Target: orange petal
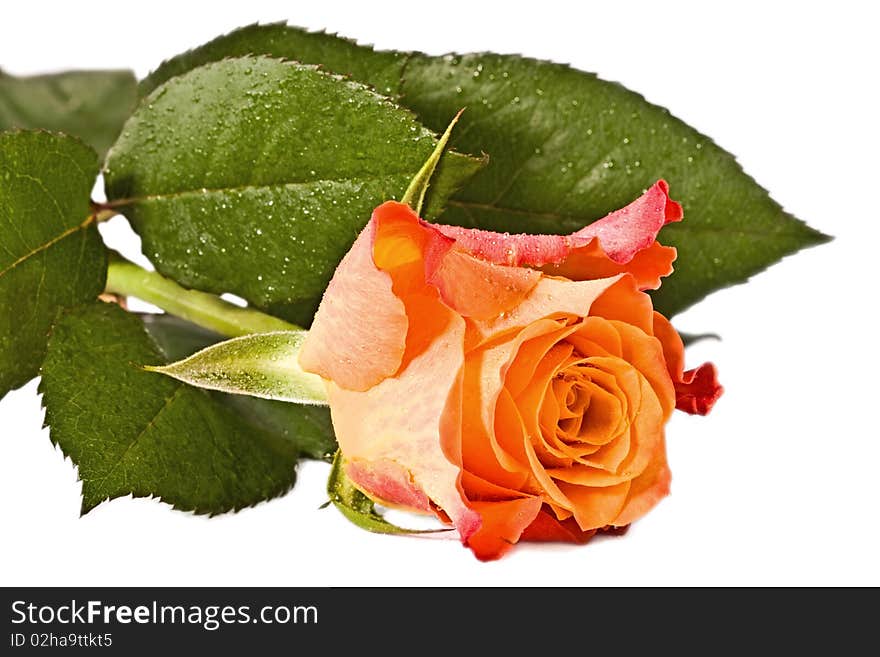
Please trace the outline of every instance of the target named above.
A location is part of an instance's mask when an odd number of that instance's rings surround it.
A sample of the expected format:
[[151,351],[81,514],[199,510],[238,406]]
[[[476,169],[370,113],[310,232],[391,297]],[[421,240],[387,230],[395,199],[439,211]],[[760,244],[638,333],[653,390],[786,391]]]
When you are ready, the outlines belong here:
[[667,368],[667,363],[661,343],[637,328],[625,322],[613,321],[613,324],[622,337],[622,348],[621,357],[632,365],[639,373],[646,378],[655,392],[660,402],[664,412],[663,422],[668,418],[675,404],[675,390]]
[[713,364],[707,362],[695,369],[684,371],[684,347],[680,337],[669,321],[659,313],[655,312],[653,316],[653,333],[661,343],[665,361],[674,385],[676,408],[691,414],[706,415],[724,391],[717,379],[717,373]]
[[574,465],[568,468],[548,470],[548,474],[556,480],[581,486],[604,487],[635,479],[650,468],[663,443],[663,410],[653,390],[645,379],[640,377],[640,399],[638,407],[633,410],[631,423],[627,431],[601,451],[583,460],[590,465]]
[[591,306],[589,315],[597,317],[601,317],[611,320],[618,320],[636,327],[648,335],[653,335],[653,307],[650,297],[645,293],[638,290],[633,279],[626,276],[620,278],[595,300]]
[[626,503],[618,516],[611,524],[618,526],[628,525],[644,515],[669,493],[670,488],[671,474],[667,464],[665,443],[662,438],[652,458],[648,467],[641,475],[633,480]]
[[580,486],[559,482],[559,488],[567,498],[571,500],[573,515],[579,526],[583,530],[599,529],[609,524],[613,524],[618,517],[627,499],[627,495],[631,485],[630,480],[619,484],[606,487],[590,487]]
[[454,240],[445,236],[433,225],[423,221],[406,205],[390,201],[379,206],[373,213],[374,240],[373,251],[376,266],[394,275],[393,270],[418,263],[422,271],[410,270],[396,277],[400,284],[394,291],[404,297],[403,284],[423,285],[427,283],[437,288],[444,303],[462,316],[489,320],[517,305],[534,286],[541,276],[540,272],[529,268],[506,266],[479,259],[462,249],[454,246]]
[[562,263],[545,265],[540,270],[549,275],[566,277],[572,280],[589,280],[610,277],[625,273],[632,275],[639,290],[656,289],[660,287],[662,278],[672,273],[673,269],[672,265],[678,253],[675,248],[662,245],[656,242],[635,254],[631,261],[621,264],[607,257],[598,240],[593,240],[586,245],[572,250],[568,257]]
[[520,447],[512,437],[519,434],[518,426],[521,422],[515,408],[501,407],[500,412],[496,409],[503,391],[506,372],[520,345],[529,340],[547,334],[556,334],[560,329],[560,323],[553,320],[541,320],[533,323],[517,334],[511,334],[508,339],[468,353],[465,363],[465,377],[468,393],[464,396],[462,414],[462,430],[465,438],[462,442],[462,461],[466,469],[472,468],[474,472],[510,485],[524,482],[530,472],[527,466],[519,469],[515,467],[517,462],[527,464]]
[[464,542],[474,553],[477,558],[484,561],[493,560],[500,557],[519,541],[523,532],[534,520],[542,507],[541,497],[523,497],[525,498],[498,502],[490,502],[476,501],[471,503],[482,519],[482,526]]
[[537,283],[541,276],[541,272],[529,268],[504,266],[481,260],[458,249],[452,249],[436,260],[433,270],[429,269],[427,280],[438,288],[445,303],[463,316],[483,320],[491,319],[515,307]]
[[511,361],[505,374],[504,383],[511,395],[517,398],[528,388],[534,384],[539,368],[546,374],[550,374],[546,360],[552,356],[553,364],[552,369],[558,369],[572,354],[574,347],[566,342],[565,337],[575,331],[576,327],[562,327],[562,328],[522,342]]
[[[518,306],[496,319],[472,322],[471,326],[475,335],[474,342],[478,343],[512,330],[521,329],[541,319],[550,318],[568,318],[575,320],[590,314],[592,305],[608,291],[627,277],[619,276],[605,279],[573,282],[565,279],[543,276]],[[613,299],[617,299],[620,295],[616,292]],[[633,287],[630,281],[629,288]]]

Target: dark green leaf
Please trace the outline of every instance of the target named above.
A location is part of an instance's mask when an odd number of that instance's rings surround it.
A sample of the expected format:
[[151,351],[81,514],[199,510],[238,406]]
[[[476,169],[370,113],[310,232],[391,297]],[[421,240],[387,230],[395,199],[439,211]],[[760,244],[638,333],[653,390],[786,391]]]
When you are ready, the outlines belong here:
[[91,214],[89,195],[98,173],[98,162],[94,151],[74,138],[42,132],[0,132],[0,397],[36,376],[46,350],[47,333],[59,308],[74,305],[96,298],[103,288],[106,275],[106,255]]
[[[172,79],[148,96],[126,125],[109,157],[106,173],[108,197],[131,219],[157,269],[182,284],[211,292],[234,292],[260,308],[303,305],[308,308],[315,306],[334,270],[377,204],[390,198],[399,198],[433,149],[437,139],[404,110],[358,84],[297,64],[264,57],[223,60]],[[437,212],[451,192],[482,165],[482,161],[448,152],[433,181],[427,205],[429,216]]]
[[371,84],[378,92],[386,96],[397,95],[408,54],[395,52],[378,52],[349,40],[322,32],[312,32],[290,27],[283,23],[263,25],[254,24],[241,28],[164,62],[140,83],[139,92],[143,98],[171,78],[180,75],[200,66],[226,58],[260,54],[323,66],[331,72],[347,75],[355,80]]
[[[486,54],[436,57],[413,54],[389,61],[389,55],[361,46],[359,58],[352,55],[352,43],[330,35],[310,34],[294,27],[253,26],[225,36],[164,65],[150,77],[154,82],[198,63],[225,56],[227,48],[265,54],[278,54],[308,63],[318,63],[390,93],[415,112],[427,126],[440,131],[458,108],[467,107],[452,143],[463,152],[488,152],[491,163],[455,196],[443,218],[445,222],[505,231],[566,233],[572,231],[629,202],[660,177],[670,181],[672,196],[684,204],[685,221],[663,229],[662,241],[679,247],[675,273],[654,296],[657,307],[667,314],[678,312],[715,290],[742,281],[786,255],[829,239],[786,213],[737,164],[734,157],[672,115],[618,84],[561,65],[518,57]],[[394,66],[403,71],[400,84],[390,80]]]
[[[237,395],[224,394],[214,392],[212,397],[255,426],[295,445],[302,455],[313,459],[328,460],[337,449],[329,409],[325,407],[300,405]],[[222,336],[170,315],[144,315],[142,319],[148,332],[158,344],[168,361],[176,361],[189,356],[199,350],[223,340]]]
[[341,452],[337,452],[333,460],[333,464],[328,479],[327,489],[330,500],[339,511],[351,522],[361,528],[375,533],[396,534],[433,533],[447,531],[447,529],[427,530],[414,530],[401,528],[385,520],[376,510],[373,501],[356,488],[346,475],[342,466],[342,459]]
[[464,150],[483,148],[493,156],[490,164],[450,202],[445,219],[453,223],[513,231],[564,233],[574,231],[633,200],[660,177],[670,182],[672,196],[684,205],[685,220],[664,229],[660,241],[677,247],[676,274],[666,280],[654,297],[656,308],[669,315],[679,312],[714,290],[743,280],[788,254],[828,239],[788,214],[740,168],[733,157],[700,133],[623,87],[561,65],[508,56],[476,55],[440,59],[414,58],[408,65],[403,92],[407,103],[428,126],[442,125],[443,111],[462,105],[469,107],[452,144]]
[[67,312],[54,326],[42,372],[41,389],[52,439],[77,466],[82,488],[84,514],[103,501],[122,496],[157,497],[179,509],[212,514],[243,508],[282,494],[294,484],[297,446],[259,429],[203,391],[142,369],[142,365],[162,363],[163,355],[145,331],[140,320],[112,304],[95,303]]
[[137,81],[132,71],[109,70],[105,71],[75,71],[27,77],[16,77],[0,72],[0,130],[15,128],[43,129],[64,132],[78,137],[90,145],[102,156],[117,138],[124,122],[134,108],[137,98]]

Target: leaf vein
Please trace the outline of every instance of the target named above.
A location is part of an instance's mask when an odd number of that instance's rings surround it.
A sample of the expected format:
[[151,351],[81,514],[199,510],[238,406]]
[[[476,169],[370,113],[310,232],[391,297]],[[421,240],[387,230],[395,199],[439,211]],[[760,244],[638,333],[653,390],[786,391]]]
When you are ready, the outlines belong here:
[[64,239],[80,231],[88,228],[94,221],[96,215],[92,214],[87,217],[87,219],[80,224],[64,231],[20,257],[5,268],[0,271],[0,278],[35,255],[47,250]]
[[147,424],[129,444],[106,474],[100,478],[96,478],[91,481],[92,485],[99,487],[114,473],[127,457],[131,450],[135,448],[143,437],[154,427],[157,420],[167,409],[171,407],[178,396],[187,386],[180,384],[170,396],[166,398],[162,406],[153,416]]
[[259,190],[284,189],[299,187],[305,187],[325,183],[353,183],[385,181],[391,178],[414,175],[417,170],[413,170],[389,172],[381,175],[334,178],[322,178],[318,179],[258,185],[251,184],[218,188],[201,188],[115,199],[103,205],[108,208],[117,208],[144,202],[169,200],[191,196],[232,193]]

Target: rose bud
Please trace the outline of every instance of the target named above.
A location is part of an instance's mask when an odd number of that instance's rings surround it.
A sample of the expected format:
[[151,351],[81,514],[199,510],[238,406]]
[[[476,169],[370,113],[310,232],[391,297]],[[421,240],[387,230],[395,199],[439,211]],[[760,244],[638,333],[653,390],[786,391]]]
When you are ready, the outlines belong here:
[[669,492],[664,427],[674,408],[705,415],[722,392],[711,363],[685,373],[682,341],[669,322],[655,310],[645,290],[659,287],[660,278],[671,273],[676,249],[658,244],[655,237],[664,224],[682,219],[681,205],[669,199],[667,183],[660,180],[636,201],[571,235],[511,235],[426,223],[402,203],[388,202],[378,207],[330,282],[300,355],[301,367],[324,378],[345,474],[363,493],[383,505],[436,514],[456,527],[463,542],[482,560],[498,558],[519,540],[587,541],[595,532],[625,527],[649,511]]

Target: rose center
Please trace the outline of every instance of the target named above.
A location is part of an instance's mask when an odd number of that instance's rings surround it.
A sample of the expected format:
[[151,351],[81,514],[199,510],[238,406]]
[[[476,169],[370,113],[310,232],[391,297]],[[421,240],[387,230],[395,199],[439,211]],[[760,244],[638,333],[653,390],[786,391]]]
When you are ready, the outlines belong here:
[[559,371],[552,381],[550,394],[545,402],[558,408],[558,417],[554,429],[555,437],[570,447],[581,446],[585,452],[590,452],[610,442],[625,429],[626,399],[620,390],[614,375],[599,367],[588,358],[584,358],[568,365]]

